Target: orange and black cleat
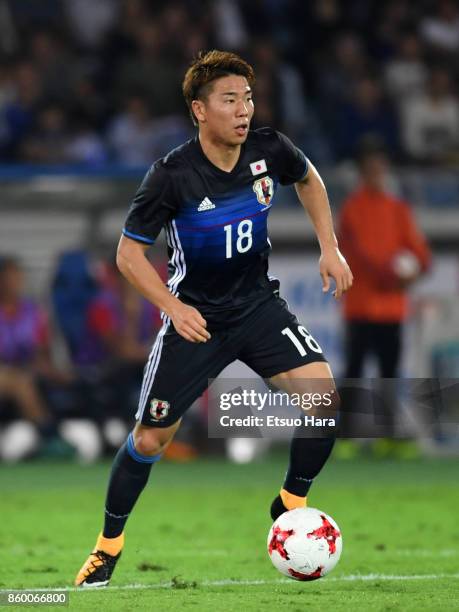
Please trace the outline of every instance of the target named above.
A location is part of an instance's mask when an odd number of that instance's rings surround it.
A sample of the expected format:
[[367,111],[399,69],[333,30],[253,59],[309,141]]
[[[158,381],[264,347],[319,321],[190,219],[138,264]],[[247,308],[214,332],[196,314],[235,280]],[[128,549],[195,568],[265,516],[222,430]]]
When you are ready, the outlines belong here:
[[124,533],[118,537],[111,539],[105,538],[101,535],[99,535],[95,548],[90,555],[78,573],[75,582],[75,586],[88,587],[102,587],[108,585],[117,562],[120,557],[124,542]]
[[290,493],[282,488],[280,493],[273,501],[271,505],[270,512],[272,520],[275,521],[282,514],[286,512],[295,508],[307,507],[307,497],[301,497]]

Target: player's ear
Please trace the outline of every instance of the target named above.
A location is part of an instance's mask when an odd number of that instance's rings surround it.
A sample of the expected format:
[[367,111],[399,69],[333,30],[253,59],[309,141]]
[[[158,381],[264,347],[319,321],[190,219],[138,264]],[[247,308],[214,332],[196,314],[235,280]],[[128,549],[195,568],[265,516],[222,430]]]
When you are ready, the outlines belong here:
[[198,100],[192,100],[191,107],[193,112],[196,118],[199,122],[205,122],[206,118],[205,107],[204,101],[196,99]]

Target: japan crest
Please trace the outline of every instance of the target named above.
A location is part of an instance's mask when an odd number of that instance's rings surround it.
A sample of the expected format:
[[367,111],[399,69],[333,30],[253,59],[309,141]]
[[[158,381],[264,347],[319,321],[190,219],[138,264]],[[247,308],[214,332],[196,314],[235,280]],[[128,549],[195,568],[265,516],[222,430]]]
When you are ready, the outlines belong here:
[[168,414],[170,406],[169,402],[161,400],[155,398],[150,401],[150,414],[155,421],[163,420]]
[[272,180],[268,175],[255,181],[253,185],[253,189],[257,197],[259,203],[265,206],[269,206],[271,202],[272,198],[274,194],[274,185]]

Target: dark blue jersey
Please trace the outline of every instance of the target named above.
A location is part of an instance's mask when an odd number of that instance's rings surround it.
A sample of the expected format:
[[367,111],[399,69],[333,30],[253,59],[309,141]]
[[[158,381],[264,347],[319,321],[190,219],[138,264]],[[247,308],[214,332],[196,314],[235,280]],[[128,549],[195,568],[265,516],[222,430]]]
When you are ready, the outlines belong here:
[[278,185],[287,185],[298,181],[306,175],[308,168],[307,157],[286,137],[268,127],[249,132],[246,142],[242,145],[239,159],[232,172],[226,172],[213,165],[203,152],[197,137],[174,150],[165,157],[155,162],[146,175],[132,202],[123,232],[128,237],[146,244],[153,244],[161,229],[165,228],[169,259],[169,290],[183,301],[197,307],[206,318],[218,317],[222,311],[237,311],[265,299],[273,292],[273,284],[268,275],[268,256],[271,248],[267,228],[267,219]]

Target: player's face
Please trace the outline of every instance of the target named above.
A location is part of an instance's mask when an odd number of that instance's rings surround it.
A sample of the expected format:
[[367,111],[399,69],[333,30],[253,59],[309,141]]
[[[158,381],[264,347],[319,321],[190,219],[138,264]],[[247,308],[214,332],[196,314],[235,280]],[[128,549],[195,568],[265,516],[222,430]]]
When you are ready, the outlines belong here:
[[247,138],[249,127],[254,111],[251,89],[245,77],[235,75],[219,78],[214,82],[209,93],[204,100],[195,101],[199,103],[193,109],[199,121],[200,129],[206,132],[209,137],[226,145],[235,146],[242,144]]

